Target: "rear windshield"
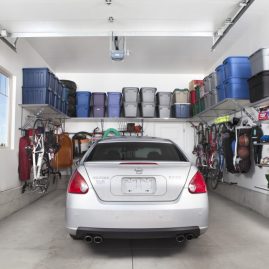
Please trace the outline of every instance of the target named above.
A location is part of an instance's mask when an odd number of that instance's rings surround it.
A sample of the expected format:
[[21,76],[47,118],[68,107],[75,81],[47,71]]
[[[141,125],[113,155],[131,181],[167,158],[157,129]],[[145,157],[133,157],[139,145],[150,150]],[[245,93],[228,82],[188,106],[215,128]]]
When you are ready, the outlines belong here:
[[96,145],[89,155],[85,161],[125,161],[123,160],[132,161],[174,161],[185,162],[188,160],[185,156],[174,144],[162,143],[133,142],[115,142],[113,143],[101,143]]

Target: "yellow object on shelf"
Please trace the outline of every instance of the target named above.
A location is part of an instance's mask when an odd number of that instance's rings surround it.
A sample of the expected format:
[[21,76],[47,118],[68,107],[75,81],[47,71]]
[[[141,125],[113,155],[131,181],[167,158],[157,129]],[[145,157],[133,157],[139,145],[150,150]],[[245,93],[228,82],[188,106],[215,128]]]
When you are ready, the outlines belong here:
[[230,121],[230,116],[228,115],[224,116],[223,116],[216,118],[218,119],[215,119],[214,123],[217,124],[228,122]]

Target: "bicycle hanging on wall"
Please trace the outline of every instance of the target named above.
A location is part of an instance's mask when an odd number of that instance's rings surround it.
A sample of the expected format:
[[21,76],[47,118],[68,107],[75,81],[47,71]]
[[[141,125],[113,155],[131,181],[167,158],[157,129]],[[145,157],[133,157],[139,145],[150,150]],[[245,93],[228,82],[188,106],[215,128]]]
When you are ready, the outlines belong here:
[[53,176],[53,182],[54,184],[57,176],[60,178],[61,176],[60,172],[53,169],[50,164],[55,155],[59,151],[60,147],[57,141],[56,133],[61,126],[57,124],[54,124],[50,119],[45,119],[37,118],[34,123],[33,128],[34,129],[28,130],[31,143],[26,149],[27,152],[32,163],[31,174],[31,178],[24,185],[22,191],[23,193],[27,190],[34,191],[41,193],[47,192],[49,187],[50,181],[50,177]]

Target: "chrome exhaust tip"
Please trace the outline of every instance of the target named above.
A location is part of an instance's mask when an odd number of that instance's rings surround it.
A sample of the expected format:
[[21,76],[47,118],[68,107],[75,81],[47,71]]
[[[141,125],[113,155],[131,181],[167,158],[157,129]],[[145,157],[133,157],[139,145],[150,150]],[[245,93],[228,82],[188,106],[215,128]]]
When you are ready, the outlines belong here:
[[193,239],[194,238],[193,234],[187,234],[186,237],[187,240],[189,241]]
[[185,240],[185,236],[183,235],[177,235],[176,237],[176,241],[179,243],[183,243]]
[[100,236],[95,236],[93,240],[95,244],[101,244],[103,242],[103,238]]
[[93,237],[89,235],[88,235],[84,237],[84,240],[88,243],[93,243]]

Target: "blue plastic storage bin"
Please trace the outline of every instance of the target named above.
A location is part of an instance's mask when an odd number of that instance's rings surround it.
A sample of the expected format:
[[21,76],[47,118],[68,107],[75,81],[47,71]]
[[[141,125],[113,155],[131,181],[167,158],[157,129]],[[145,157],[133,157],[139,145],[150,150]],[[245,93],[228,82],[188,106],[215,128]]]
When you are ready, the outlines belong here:
[[49,88],[53,90],[53,88],[55,81],[55,75],[47,68],[23,68],[23,87],[45,88]]
[[54,102],[54,106],[57,110],[61,111],[62,107],[62,99],[58,97],[60,96],[56,95],[55,96]]
[[189,118],[190,116],[190,112],[191,104],[187,103],[177,103],[172,106],[172,113],[173,117],[178,118]]
[[89,107],[90,105],[91,93],[86,91],[77,91],[76,94],[76,105],[79,106],[87,106]]
[[92,93],[93,102],[93,106],[105,106],[106,97],[106,93],[102,92],[96,92]]
[[108,100],[107,104],[109,105],[107,106],[112,105],[117,105],[121,104],[121,102],[122,94],[119,92],[108,92],[107,94]]
[[64,88],[63,84],[59,81],[58,82],[57,89],[57,93],[60,99],[61,98],[62,99],[63,88]]
[[76,106],[76,111],[77,117],[89,117],[90,111],[90,107],[86,105],[79,105],[81,106]]
[[249,90],[248,81],[245,79],[236,78],[232,78],[225,81],[225,96],[226,98],[245,99],[249,99]]
[[220,102],[226,98],[225,92],[225,88],[223,83],[222,85],[218,86],[217,85],[217,89],[218,101]]
[[232,78],[243,78],[247,79],[251,77],[251,67],[250,62],[248,57],[229,57],[223,62],[225,71],[225,76],[226,80]]
[[25,104],[48,104],[52,106],[54,105],[54,92],[48,88],[38,88],[26,87],[22,87],[22,103]]
[[215,69],[217,77],[217,86],[223,85],[224,81],[226,80],[225,75],[225,70],[224,65],[221,65],[219,66]]
[[68,101],[69,91],[69,89],[65,87],[64,86],[62,93],[62,100],[66,102]]
[[61,103],[61,107],[60,111],[65,114],[67,114],[68,108],[68,102],[62,100]]
[[108,105],[107,109],[107,113],[108,117],[120,117],[121,107],[119,104],[117,105]]

